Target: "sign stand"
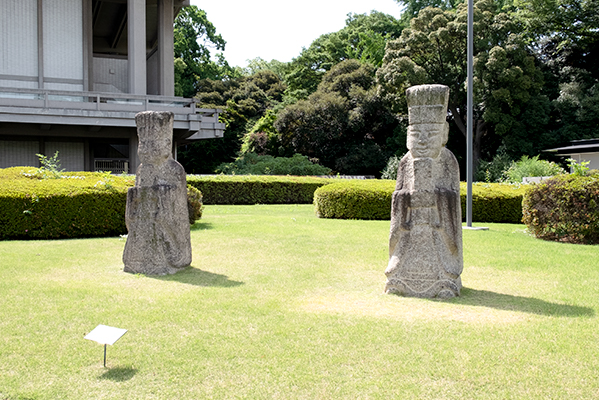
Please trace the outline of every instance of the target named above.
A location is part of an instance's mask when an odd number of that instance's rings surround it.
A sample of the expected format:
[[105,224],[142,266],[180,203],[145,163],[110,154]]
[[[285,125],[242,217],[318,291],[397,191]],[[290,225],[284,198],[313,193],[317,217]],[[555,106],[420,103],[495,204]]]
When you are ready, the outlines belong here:
[[106,367],[106,350],[108,344],[112,345],[124,335],[127,331],[126,329],[122,329],[108,326],[104,325],[99,325],[83,338],[85,339],[92,340],[104,345],[104,367]]

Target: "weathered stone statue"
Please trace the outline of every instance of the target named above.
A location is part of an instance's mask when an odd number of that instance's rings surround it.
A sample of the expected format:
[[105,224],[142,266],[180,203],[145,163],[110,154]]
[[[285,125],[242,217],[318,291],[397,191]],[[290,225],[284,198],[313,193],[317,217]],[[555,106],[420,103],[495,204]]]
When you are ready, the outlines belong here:
[[398,170],[397,182],[392,201],[389,253],[389,262],[385,273],[387,277],[385,292],[415,297],[438,298],[448,298],[459,296],[461,288],[460,274],[463,268],[461,216],[459,186],[459,166],[453,154],[444,147],[448,139],[448,124],[446,120],[449,88],[442,85],[423,85],[409,88],[406,93],[408,102],[409,122],[407,144],[409,151],[401,160]]
[[128,235],[123,256],[124,268],[125,272],[161,275],[174,273],[190,264],[192,259],[187,201],[186,175],[182,166],[171,157],[172,142],[173,112],[141,112],[135,116],[139,140],[138,154],[142,163],[138,168],[135,187],[128,189],[126,211],[126,223],[128,230]]

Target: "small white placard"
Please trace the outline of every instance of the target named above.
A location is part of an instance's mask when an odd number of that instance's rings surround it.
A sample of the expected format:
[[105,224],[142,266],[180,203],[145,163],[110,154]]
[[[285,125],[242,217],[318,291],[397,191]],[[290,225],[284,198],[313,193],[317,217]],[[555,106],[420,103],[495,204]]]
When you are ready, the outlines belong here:
[[127,331],[126,329],[122,329],[108,326],[104,325],[99,325],[90,332],[90,333],[85,336],[84,339],[92,340],[97,342],[101,344],[107,344],[112,345],[124,335]]

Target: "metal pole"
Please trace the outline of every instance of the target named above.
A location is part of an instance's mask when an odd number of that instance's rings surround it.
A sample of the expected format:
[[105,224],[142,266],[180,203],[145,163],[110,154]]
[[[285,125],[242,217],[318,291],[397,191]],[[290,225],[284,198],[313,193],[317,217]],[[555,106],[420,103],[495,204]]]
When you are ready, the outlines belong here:
[[104,367],[106,367],[106,350],[107,346],[105,343],[104,348]]
[[473,112],[473,0],[468,0],[468,20],[467,43],[467,119],[466,123],[467,127],[467,193],[466,216],[466,223],[467,227],[472,227],[472,192],[473,170]]

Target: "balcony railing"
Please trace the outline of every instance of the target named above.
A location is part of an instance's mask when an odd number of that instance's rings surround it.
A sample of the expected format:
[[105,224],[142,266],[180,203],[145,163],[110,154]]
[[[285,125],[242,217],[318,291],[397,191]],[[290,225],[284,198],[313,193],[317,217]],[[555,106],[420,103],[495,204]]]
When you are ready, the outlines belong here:
[[47,108],[71,108],[102,111],[143,111],[147,110],[162,111],[173,111],[192,114],[196,113],[195,103],[193,99],[175,97],[113,93],[65,91],[12,88],[0,88],[0,106]]

